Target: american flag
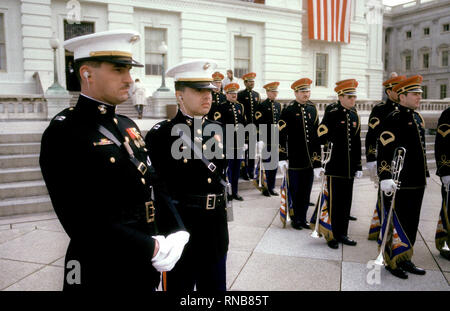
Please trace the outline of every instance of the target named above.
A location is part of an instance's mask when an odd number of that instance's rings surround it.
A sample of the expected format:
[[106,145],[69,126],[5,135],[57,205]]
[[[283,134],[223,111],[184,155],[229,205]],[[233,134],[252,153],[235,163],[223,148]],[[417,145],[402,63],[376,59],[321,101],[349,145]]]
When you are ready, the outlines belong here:
[[318,40],[322,40],[332,42],[339,42],[350,43],[350,31],[351,9],[351,0],[308,0],[308,17],[309,39]]

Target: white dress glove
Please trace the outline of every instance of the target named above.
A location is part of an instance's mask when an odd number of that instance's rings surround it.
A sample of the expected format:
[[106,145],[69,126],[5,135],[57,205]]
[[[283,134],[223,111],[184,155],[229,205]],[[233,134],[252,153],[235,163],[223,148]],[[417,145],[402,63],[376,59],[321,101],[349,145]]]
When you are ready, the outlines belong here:
[[256,144],[256,150],[258,155],[262,155],[262,151],[264,147],[264,145],[265,145],[263,141],[258,141]]
[[248,150],[248,144],[244,144],[243,149],[244,147],[244,151]]
[[285,174],[288,168],[288,164],[287,161],[283,160],[281,161],[279,161],[279,165],[280,171],[283,173],[281,174]]
[[381,190],[386,193],[392,192],[397,189],[397,185],[395,183],[393,179],[385,179],[387,180],[382,180],[380,183]]
[[355,174],[355,178],[360,179],[362,177],[363,173],[362,171],[356,171]]
[[446,175],[448,176],[442,176],[441,178],[442,184],[446,187],[448,187],[450,183],[450,175]]
[[156,270],[160,272],[166,271],[170,271],[175,265],[180,258],[185,245],[189,240],[189,233],[185,231],[179,231],[169,235],[165,238],[162,236],[153,236],[159,243],[159,250],[157,254],[152,259],[152,263]]
[[315,168],[313,169],[314,173],[314,177],[317,179],[318,179],[322,176],[320,175],[323,175],[325,171],[324,168],[320,167],[319,168]]
[[372,162],[367,162],[366,165],[367,170],[371,172],[372,175],[374,173],[372,172],[376,169],[377,163],[376,161],[370,161]]

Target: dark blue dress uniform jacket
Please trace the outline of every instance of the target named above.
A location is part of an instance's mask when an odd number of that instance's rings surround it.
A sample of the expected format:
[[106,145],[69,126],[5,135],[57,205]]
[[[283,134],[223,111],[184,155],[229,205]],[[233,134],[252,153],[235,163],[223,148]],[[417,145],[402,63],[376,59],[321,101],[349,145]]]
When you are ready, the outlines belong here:
[[[267,99],[255,107],[255,124],[259,125],[263,124],[266,125],[266,137],[267,139],[263,142],[268,146],[272,145],[272,134],[277,134],[278,130],[274,133],[271,133],[271,125],[275,125],[278,129],[278,123],[281,113],[281,104],[269,99]],[[278,146],[272,146],[274,148],[278,148]],[[260,136],[257,140],[261,140]]]
[[438,124],[436,135],[435,144],[435,155],[437,170],[436,174],[441,177],[450,175],[450,106],[442,113],[439,119]]
[[[220,123],[204,118],[198,122],[202,123],[199,129],[194,129],[195,121],[179,111],[174,119],[158,123],[150,130],[145,139],[148,146],[150,158],[157,173],[163,180],[169,194],[175,201],[176,207],[187,230],[190,234],[190,240],[185,248],[184,253],[194,256],[200,261],[213,262],[223,258],[227,251],[229,242],[227,218],[225,207],[221,206],[211,210],[206,210],[206,206],[192,203],[191,196],[204,196],[208,194],[224,194],[224,188],[215,174],[210,171],[200,159],[195,159],[190,147],[186,147],[190,155],[186,157],[182,156],[178,159],[173,156],[171,149],[174,144],[182,151],[183,146],[175,141],[180,140],[179,136],[171,134],[177,124],[189,127],[191,134],[190,140],[198,144],[203,152],[203,145],[214,145],[213,152],[217,152],[221,157],[208,160],[216,165],[216,171],[225,180],[226,159],[220,155],[225,154],[224,134],[217,130],[209,134],[203,131],[208,125],[212,125],[216,129],[224,129]],[[172,216],[159,213],[157,219],[158,229],[165,233],[175,232]],[[196,131],[201,129],[201,134]]]
[[279,121],[280,139],[280,143],[279,154],[280,160],[289,160],[289,169],[296,169],[317,168],[321,166],[321,151],[317,133],[319,119],[317,109],[313,103],[309,103],[302,105],[294,100],[283,110]]
[[254,115],[256,111],[256,107],[261,101],[260,95],[258,92],[254,91],[250,91],[247,89],[241,91],[240,92],[239,90],[237,99],[239,103],[243,105],[245,113],[246,124],[253,123],[254,123]]
[[[77,260],[81,267],[81,285],[72,285],[64,284],[64,289],[79,289],[148,290],[154,288],[159,282],[159,273],[152,267],[151,260],[154,250],[154,240],[151,236],[156,234],[154,222],[147,222],[145,202],[149,202],[151,198],[150,186],[156,182],[156,177],[151,174],[152,169],[148,166],[146,150],[141,137],[141,143],[135,142],[126,130],[131,129],[135,139],[140,132],[135,123],[127,117],[115,114],[115,107],[103,104],[80,95],[76,107],[66,109],[53,118],[43,135],[41,146],[40,163],[44,179],[55,211],[70,240],[65,261]],[[111,131],[120,142],[124,141],[123,135],[127,137],[137,160],[145,164],[147,170],[143,175],[130,160],[126,150],[117,146],[97,130],[99,123]]]
[[388,179],[392,179],[391,168],[391,163],[394,156],[394,152],[397,147],[402,147],[406,149],[406,153],[403,168],[400,174],[401,188],[403,189],[421,187],[426,186],[426,178],[429,174],[427,166],[425,150],[425,126],[424,121],[420,114],[411,109],[399,105],[399,109],[390,113],[384,122],[383,131],[380,135],[380,141],[377,160],[378,173],[380,180]]
[[218,117],[217,113],[219,109],[219,106],[221,103],[226,101],[226,95],[221,92],[219,92],[211,91],[212,99],[211,109],[210,110],[207,115],[209,120],[216,120]]
[[388,98],[386,102],[382,102],[374,106],[369,117],[368,126],[368,131],[365,138],[365,148],[366,158],[367,162],[371,162],[376,161],[377,157],[377,146],[380,134],[381,134],[383,126],[383,122],[390,113],[398,108],[398,104],[394,102],[389,99]]
[[333,143],[332,151],[330,161],[325,168],[325,174],[331,176],[350,178],[354,177],[356,171],[362,171],[361,158],[360,119],[355,109],[345,109],[339,102],[326,111],[318,129],[318,133],[321,143],[325,145],[328,141]]

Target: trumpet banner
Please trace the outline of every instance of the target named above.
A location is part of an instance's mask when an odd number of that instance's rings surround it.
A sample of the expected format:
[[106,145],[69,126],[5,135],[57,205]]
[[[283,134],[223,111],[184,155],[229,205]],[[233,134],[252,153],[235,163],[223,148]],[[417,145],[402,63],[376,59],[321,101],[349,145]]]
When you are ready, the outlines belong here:
[[[262,164],[260,159],[255,160],[256,164],[254,170],[254,176],[253,183],[256,188],[262,192],[264,191],[268,191],[267,180],[264,168]],[[261,176],[261,186],[260,183],[260,174]]]
[[331,211],[329,207],[329,195],[327,189],[327,182],[324,183],[324,188],[323,192],[319,194],[316,204],[315,210],[311,218],[310,223],[310,227],[314,231],[316,223],[317,211],[320,210],[319,226],[318,231],[320,236],[324,236],[327,242],[331,240],[335,237],[333,237],[331,221]]
[[377,240],[380,234],[381,226],[381,218],[382,212],[384,209],[382,206],[382,200],[381,198],[382,192],[379,188],[378,191],[377,201],[371,222],[368,238],[370,240]]
[[288,189],[288,182],[285,174],[283,179],[282,184],[280,188],[281,203],[280,208],[280,219],[282,223],[284,228],[286,227],[287,219],[287,215],[293,217],[292,201],[290,193]]
[[450,230],[449,232],[450,225],[448,215],[448,195],[442,202],[442,206],[439,214],[439,218],[436,230],[435,239],[435,244],[437,249],[441,252],[449,252],[449,250],[447,249],[443,249],[446,243],[448,248],[450,240]]
[[[384,259],[386,264],[393,269],[396,269],[399,262],[405,261],[411,259],[413,254],[413,248],[400,223],[398,218],[394,207],[391,220],[392,221],[388,229],[388,233],[384,255]],[[385,213],[384,220],[382,225],[381,230],[382,235],[379,236],[377,241],[380,247],[382,243],[382,237],[386,231],[388,214],[389,210],[385,209]]]

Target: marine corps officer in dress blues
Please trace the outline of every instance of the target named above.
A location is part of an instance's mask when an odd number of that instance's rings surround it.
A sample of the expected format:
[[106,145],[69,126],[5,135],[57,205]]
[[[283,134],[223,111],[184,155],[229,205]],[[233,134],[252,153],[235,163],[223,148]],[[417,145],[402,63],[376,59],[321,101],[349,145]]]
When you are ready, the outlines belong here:
[[[179,110],[173,119],[161,122],[155,125],[144,139],[149,147],[149,155],[157,173],[161,175],[171,198],[175,200],[175,205],[191,238],[180,259],[172,271],[163,274],[164,289],[168,291],[193,291],[194,287],[199,291],[226,291],[226,261],[229,241],[226,205],[225,178],[226,161],[224,151],[224,130],[221,123],[205,118],[211,106],[212,72],[217,66],[215,62],[205,59],[199,59],[180,63],[167,70],[167,77],[174,77],[176,97],[179,105]],[[174,230],[168,220],[170,216],[161,215],[158,225],[161,230],[169,233]],[[205,152],[211,142],[214,153],[211,157]]]
[[[239,92],[237,96],[237,101],[243,105],[245,111],[246,125],[251,124],[255,124],[254,116],[256,107],[261,101],[260,94],[254,90],[256,74],[257,73],[251,72],[242,76],[243,82],[244,80],[245,89]],[[254,172],[255,160],[249,157],[249,150],[246,150],[245,155],[245,159],[243,162],[244,166],[241,172],[242,177],[246,180],[255,178],[253,177]],[[249,141],[248,135],[252,135],[252,133],[248,133],[246,137],[246,142],[248,145]]]
[[[422,76],[418,75],[406,79],[393,87],[393,91],[398,94],[399,102],[399,107],[388,115],[383,123],[383,130],[379,137],[380,143],[378,147],[377,164],[381,190],[386,193],[395,190],[397,186],[393,179],[391,171],[391,164],[396,147],[405,147],[406,152],[402,169],[399,180],[401,184],[400,189],[396,192],[395,205],[395,210],[401,225],[412,246],[415,244],[419,221],[422,202],[426,184],[426,179],[429,175],[425,150],[425,125],[422,116],[414,110],[419,109],[422,91],[421,86]],[[425,270],[417,267],[409,259],[398,263],[398,267],[394,269],[388,266],[385,267],[394,275],[401,278],[407,278],[406,272],[421,275],[425,274]]]
[[[276,133],[272,133],[272,127],[276,126],[277,130],[278,128],[278,123],[281,113],[281,104],[275,101],[278,93],[279,82],[272,82],[263,86],[267,94],[267,99],[255,107],[255,124],[260,127],[260,125],[265,125],[267,136],[265,141],[261,141],[261,136],[259,136],[259,148],[263,149],[265,145],[268,153],[272,150],[277,150],[279,146],[273,144],[272,134],[278,134],[278,130]],[[277,197],[278,193],[274,189],[275,186],[276,176],[278,166],[273,169],[265,168],[265,170],[267,181],[267,190],[262,193],[267,196],[273,195]],[[263,159],[263,163],[270,163],[270,158],[266,159]]]
[[352,240],[348,237],[348,226],[352,200],[353,186],[354,178],[360,178],[362,175],[361,154],[360,121],[358,114],[354,108],[356,101],[356,89],[358,82],[352,78],[342,83],[338,83],[335,89],[339,99],[333,108],[326,112],[318,129],[318,135],[323,145],[333,142],[330,160],[325,167],[325,174],[327,177],[327,184],[329,196],[329,205],[332,229],[334,239],[328,241],[328,246],[335,249],[338,248],[338,242],[352,246],[357,245],[356,241]]
[[[441,189],[442,199],[445,204],[447,211],[447,219],[450,214],[448,199],[448,193],[450,185],[450,107],[443,111],[438,121],[437,131],[436,135],[435,144],[435,157],[437,168],[436,175],[441,178],[442,185]],[[439,249],[441,256],[442,256],[450,261],[450,250],[445,250],[443,246],[442,249]],[[449,234],[450,234],[447,230],[447,246],[450,246]],[[442,219],[443,222],[447,220]],[[447,227],[448,231],[450,228]]]
[[230,83],[225,86],[224,90],[226,94],[227,100],[219,106],[219,114],[217,120],[218,121],[225,125],[233,125],[235,129],[234,134],[234,142],[232,146],[233,150],[233,157],[228,160],[228,171],[227,171],[229,182],[231,183],[232,193],[232,199],[243,201],[243,198],[238,193],[238,184],[241,164],[243,160],[245,148],[249,146],[238,140],[237,131],[242,131],[245,124],[245,114],[243,105],[237,101],[237,93],[239,89],[239,84],[235,83]]
[[224,75],[219,72],[214,72],[212,75],[213,80],[212,83],[215,87],[216,88],[211,91],[212,98],[212,102],[210,111],[208,113],[208,117],[210,120],[214,120],[214,116],[216,115],[217,116],[216,112],[218,111],[218,106],[225,101],[226,101],[226,97],[224,93],[222,91],[222,80],[224,79]]
[[147,147],[136,124],[126,116],[115,114],[116,106],[128,100],[128,92],[133,80],[130,75],[131,66],[144,66],[132,59],[132,44],[139,40],[140,35],[133,31],[114,30],[77,37],[64,42],[65,48],[74,53],[76,73],[81,82],[81,93],[75,107],[65,109],[52,119],[42,138],[40,160],[41,169],[55,211],[70,240],[65,258],[64,290],[121,291],[155,291],[160,281],[159,271],[169,271],[179,258],[190,234],[174,226],[174,234],[167,237],[157,235],[154,215],[165,209],[158,202],[158,192],[155,175],[147,154]]
[[280,132],[279,160],[280,160],[279,166],[283,173],[288,169],[288,174],[289,188],[293,202],[294,217],[292,219],[291,226],[299,231],[303,228],[309,229],[309,224],[306,219],[307,212],[310,200],[310,195],[315,173],[318,177],[321,171],[321,151],[317,133],[319,121],[319,116],[316,106],[309,100],[311,92],[310,87],[312,80],[308,78],[303,78],[292,83],[291,87],[294,91],[296,99],[289,104],[282,112],[278,123]]

